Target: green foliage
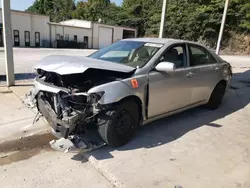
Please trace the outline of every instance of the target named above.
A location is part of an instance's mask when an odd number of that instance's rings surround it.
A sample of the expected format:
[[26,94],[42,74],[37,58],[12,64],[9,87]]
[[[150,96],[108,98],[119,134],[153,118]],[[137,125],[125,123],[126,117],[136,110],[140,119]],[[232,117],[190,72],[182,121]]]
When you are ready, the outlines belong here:
[[[101,19],[102,23],[133,27],[137,29],[139,36],[158,36],[161,18],[162,0],[124,0],[121,6],[118,6],[108,0],[84,0],[75,2],[74,0],[36,0],[32,6],[28,8],[28,11],[38,12],[37,13],[49,15],[52,21],[60,21],[72,18],[94,21]],[[215,46],[220,28],[221,20],[224,8],[225,0],[169,0],[167,11],[165,33],[166,37],[177,38],[203,42],[212,47]],[[250,33],[250,4],[249,0],[231,0],[225,27],[224,39],[223,43],[227,43],[231,33]]]
[[75,4],[74,0],[36,0],[32,6],[27,9],[27,11],[35,12],[41,14],[49,15],[52,21],[58,22],[64,20],[71,19],[72,17],[73,10],[75,9]]

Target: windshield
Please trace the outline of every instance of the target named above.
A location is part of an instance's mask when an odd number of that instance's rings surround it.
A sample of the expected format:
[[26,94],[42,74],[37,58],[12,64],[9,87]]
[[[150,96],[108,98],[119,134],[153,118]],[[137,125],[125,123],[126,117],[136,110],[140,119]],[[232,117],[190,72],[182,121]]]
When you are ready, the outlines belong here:
[[163,45],[162,44],[133,41],[120,41],[104,48],[89,56],[89,57],[97,59],[119,63],[133,67],[137,68],[139,67],[143,67],[155,54]]

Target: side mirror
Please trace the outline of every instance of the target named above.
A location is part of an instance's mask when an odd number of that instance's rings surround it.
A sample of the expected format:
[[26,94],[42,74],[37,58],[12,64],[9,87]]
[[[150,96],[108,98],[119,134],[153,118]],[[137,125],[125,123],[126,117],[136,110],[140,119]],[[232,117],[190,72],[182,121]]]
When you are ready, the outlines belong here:
[[176,68],[174,63],[168,62],[160,62],[155,68],[157,71],[162,72],[171,72],[175,71],[175,67]]

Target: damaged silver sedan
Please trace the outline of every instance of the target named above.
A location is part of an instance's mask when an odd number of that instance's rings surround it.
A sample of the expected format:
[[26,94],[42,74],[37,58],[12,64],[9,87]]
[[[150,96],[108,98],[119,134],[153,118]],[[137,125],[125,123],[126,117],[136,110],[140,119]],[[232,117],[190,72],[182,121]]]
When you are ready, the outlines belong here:
[[[100,146],[105,143],[114,147],[119,147],[129,142],[136,132],[138,126],[160,118],[164,117],[201,105],[205,105],[211,109],[215,109],[219,106],[231,80],[232,74],[230,65],[204,46],[192,42],[170,39],[162,39],[144,38],[142,39],[125,39],[106,47],[87,57],[61,56],[49,56],[38,63],[35,67],[37,74],[34,85],[29,97],[29,104],[35,104],[38,110],[51,125],[53,134],[60,138],[68,139],[73,147],[87,149]],[[101,138],[101,142],[96,142],[96,137]],[[90,131],[95,136],[87,136]]]

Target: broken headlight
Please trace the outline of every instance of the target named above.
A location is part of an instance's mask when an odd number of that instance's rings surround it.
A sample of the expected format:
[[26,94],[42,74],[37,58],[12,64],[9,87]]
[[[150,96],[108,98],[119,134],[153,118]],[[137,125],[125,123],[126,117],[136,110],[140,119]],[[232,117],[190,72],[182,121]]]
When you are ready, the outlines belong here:
[[104,92],[92,93],[89,95],[89,102],[94,103],[99,103],[97,102],[101,99],[105,92],[103,91]]

